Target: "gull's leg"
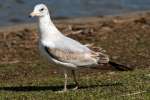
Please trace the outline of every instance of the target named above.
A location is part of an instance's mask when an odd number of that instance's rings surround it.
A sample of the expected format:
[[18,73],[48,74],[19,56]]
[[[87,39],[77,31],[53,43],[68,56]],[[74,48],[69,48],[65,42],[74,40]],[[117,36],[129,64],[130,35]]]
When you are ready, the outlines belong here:
[[73,90],[74,90],[78,89],[79,85],[78,81],[77,80],[75,70],[72,70],[73,79],[74,79],[76,86]]
[[64,75],[65,79],[64,84],[64,92],[68,91],[67,90],[67,81],[68,75],[67,77],[67,72],[68,71],[64,70]]
[[64,79],[65,77],[64,82],[64,89],[60,91],[57,91],[57,93],[62,93],[67,91],[67,76],[68,78],[67,74],[67,70],[64,70]]

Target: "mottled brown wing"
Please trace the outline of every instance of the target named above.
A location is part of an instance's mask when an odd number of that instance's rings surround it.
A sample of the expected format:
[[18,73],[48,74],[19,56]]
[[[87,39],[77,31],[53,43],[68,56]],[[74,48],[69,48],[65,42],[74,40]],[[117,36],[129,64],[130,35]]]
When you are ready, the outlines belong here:
[[99,52],[94,52],[93,50],[92,55],[92,57],[96,59],[97,59],[97,63],[100,64],[108,63],[109,61],[109,56],[103,53]]
[[91,56],[88,57],[88,54],[91,55],[91,53],[87,53],[87,54],[82,52],[78,52],[72,51],[68,49],[68,51],[66,48],[66,50],[55,48],[49,48],[45,47],[46,52],[53,58],[59,61],[64,62],[70,63],[74,64],[78,66],[82,66],[92,64],[96,63],[95,62],[95,58]]
[[98,63],[101,64],[108,63],[109,61],[109,56],[108,55],[103,53],[105,51],[101,49],[103,48],[96,47],[92,47],[91,45],[90,49],[94,50],[93,51],[92,53],[93,57],[98,58]]

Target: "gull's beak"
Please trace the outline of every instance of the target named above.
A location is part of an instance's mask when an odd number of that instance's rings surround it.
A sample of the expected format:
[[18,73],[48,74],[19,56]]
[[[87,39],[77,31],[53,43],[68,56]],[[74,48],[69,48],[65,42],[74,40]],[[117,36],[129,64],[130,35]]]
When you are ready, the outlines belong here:
[[31,12],[29,16],[30,17],[40,16],[39,15],[39,13],[33,12]]

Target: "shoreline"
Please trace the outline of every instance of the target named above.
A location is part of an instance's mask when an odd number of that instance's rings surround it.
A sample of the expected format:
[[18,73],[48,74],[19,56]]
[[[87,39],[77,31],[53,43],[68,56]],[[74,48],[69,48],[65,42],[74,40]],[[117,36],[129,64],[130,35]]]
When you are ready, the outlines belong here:
[[[136,12],[132,12],[119,15],[115,15],[101,16],[91,17],[93,16],[89,17],[85,17],[69,18],[61,19],[57,18],[59,19],[56,18],[52,19],[56,25],[57,27],[57,24],[70,24],[75,23],[73,24],[79,23],[83,23],[94,22],[92,23],[99,21],[104,21],[108,20],[108,21],[113,19],[117,19],[127,21],[129,21],[137,19],[140,17],[143,17],[147,15],[148,14],[150,14],[150,11],[138,11]],[[33,23],[22,23],[11,25],[4,26],[0,26],[0,32],[10,32],[10,31],[14,32],[19,31],[25,29],[33,29],[37,28],[37,23],[35,22]]]

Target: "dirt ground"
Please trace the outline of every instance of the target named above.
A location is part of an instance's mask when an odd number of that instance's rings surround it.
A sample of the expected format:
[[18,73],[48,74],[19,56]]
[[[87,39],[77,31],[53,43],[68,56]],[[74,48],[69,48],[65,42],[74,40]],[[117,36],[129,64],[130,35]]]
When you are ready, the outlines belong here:
[[[120,16],[106,16],[94,17],[82,18],[70,19],[56,20],[55,23],[60,30],[61,31],[66,35],[74,39],[79,41],[84,44],[89,44],[94,43],[94,46],[97,46],[103,48],[110,57],[112,61],[128,65],[135,68],[146,68],[150,67],[150,56],[149,58],[150,52],[150,13],[148,12],[143,12],[139,13],[136,13],[128,14]],[[20,24],[22,25],[18,25],[3,27],[0,28],[0,64],[27,64],[25,65],[36,63],[45,63],[43,59],[39,54],[37,46],[38,36],[38,34],[36,24]]]

